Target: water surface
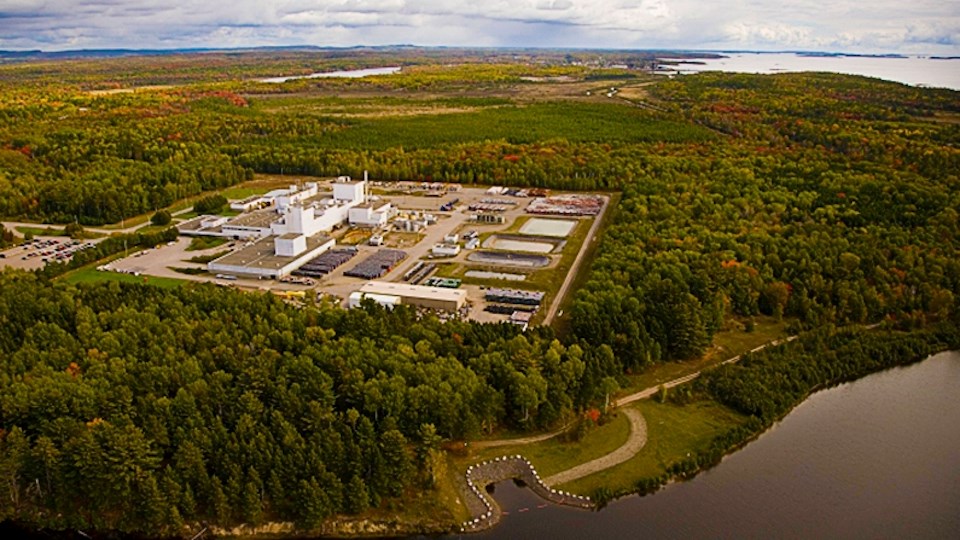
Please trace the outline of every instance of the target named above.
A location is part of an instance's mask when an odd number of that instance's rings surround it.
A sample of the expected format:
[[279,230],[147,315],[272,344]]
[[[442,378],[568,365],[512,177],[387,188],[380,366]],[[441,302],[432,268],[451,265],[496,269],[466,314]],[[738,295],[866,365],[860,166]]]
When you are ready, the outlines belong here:
[[960,538],[960,374],[960,351],[938,354],[918,364],[886,371],[814,395],[789,414],[781,423],[742,450],[727,457],[721,464],[688,482],[673,484],[653,496],[621,499],[599,512],[587,512],[547,505],[535,495],[508,482],[496,485],[496,499],[509,512],[497,528],[478,535],[487,538],[549,538],[553,540],[591,538],[776,539],[843,538]]
[[940,59],[921,56],[887,57],[833,56],[809,56],[792,53],[723,53],[725,58],[696,60],[692,63],[682,62],[678,65],[662,67],[672,73],[678,72],[682,74],[706,71],[718,71],[742,73],[759,73],[764,74],[784,72],[818,71],[868,76],[913,85],[922,85],[960,90],[960,58]]
[[383,67],[379,68],[373,68],[327,72],[320,72],[307,75],[278,77],[262,79],[259,82],[272,83],[283,83],[291,80],[304,79],[327,78],[360,78],[370,76],[395,74],[401,71],[401,67]]

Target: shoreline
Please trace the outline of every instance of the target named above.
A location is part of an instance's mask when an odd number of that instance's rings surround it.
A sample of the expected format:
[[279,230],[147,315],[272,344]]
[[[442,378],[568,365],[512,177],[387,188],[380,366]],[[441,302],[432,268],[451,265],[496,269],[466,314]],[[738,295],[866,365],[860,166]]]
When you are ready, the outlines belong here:
[[[511,479],[518,480],[541,498],[549,502],[587,510],[600,510],[610,502],[636,494],[641,496],[650,495],[671,484],[692,479],[699,474],[718,465],[726,458],[770,431],[797,407],[817,392],[858,380],[868,375],[921,362],[937,354],[957,349],[957,344],[940,342],[938,347],[914,355],[903,357],[878,369],[867,368],[854,376],[842,377],[814,386],[784,412],[767,423],[754,416],[746,422],[714,438],[710,448],[671,465],[661,475],[636,478],[633,490],[601,490],[589,497],[547,487],[531,463],[520,454],[489,459],[468,467],[466,474],[457,473],[457,487],[472,518],[462,523],[401,522],[397,519],[335,519],[317,531],[297,530],[290,523],[270,522],[254,528],[241,525],[230,529],[208,530],[209,534],[239,539],[280,538],[302,538],[320,534],[326,537],[347,538],[418,535],[437,535],[478,532],[492,528],[500,522],[500,509],[494,497],[485,491],[486,486]],[[32,528],[27,523],[7,521],[0,523],[0,531],[10,531],[21,538],[75,538],[78,532],[73,530],[56,531]],[[191,533],[180,538],[191,538],[205,527],[201,524],[192,524]],[[141,534],[119,536],[119,538],[146,539],[158,538]],[[117,536],[109,531],[90,531],[97,535]],[[207,532],[197,538],[205,538]]]

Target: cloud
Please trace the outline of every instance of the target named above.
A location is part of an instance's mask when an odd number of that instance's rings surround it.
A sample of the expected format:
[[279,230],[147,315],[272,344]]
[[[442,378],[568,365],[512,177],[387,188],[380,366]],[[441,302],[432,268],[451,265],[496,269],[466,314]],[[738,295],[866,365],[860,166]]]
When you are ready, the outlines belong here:
[[793,49],[869,52],[914,51],[960,53],[960,0],[873,0],[870,4],[852,0],[782,0],[774,2],[762,0],[486,0],[231,0],[223,3],[206,0],[0,0],[0,49],[41,48],[51,50],[75,48],[122,47],[132,48],[291,45],[345,46],[408,43],[424,45],[632,48]]

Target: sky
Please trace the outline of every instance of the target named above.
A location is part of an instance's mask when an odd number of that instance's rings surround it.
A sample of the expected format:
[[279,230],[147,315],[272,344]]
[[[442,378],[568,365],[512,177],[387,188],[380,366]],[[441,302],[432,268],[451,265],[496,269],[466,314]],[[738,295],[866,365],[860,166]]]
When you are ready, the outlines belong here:
[[142,48],[237,47],[289,45],[339,46],[408,44],[426,46],[607,48],[628,49],[789,50],[873,53],[918,53],[960,55],[960,0],[414,0],[0,0],[0,49],[15,50],[40,49],[49,51],[88,48]]

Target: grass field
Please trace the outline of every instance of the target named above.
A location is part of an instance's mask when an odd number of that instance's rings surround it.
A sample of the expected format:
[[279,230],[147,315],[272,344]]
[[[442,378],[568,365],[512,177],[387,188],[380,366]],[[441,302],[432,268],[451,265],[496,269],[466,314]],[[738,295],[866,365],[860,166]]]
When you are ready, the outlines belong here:
[[208,263],[229,253],[232,251],[228,249],[209,254],[195,256],[188,259],[185,262],[204,264]]
[[228,243],[228,239],[219,237],[204,237],[198,236],[191,239],[190,245],[186,249],[186,251],[199,251],[218,247]]
[[564,490],[580,494],[589,494],[602,486],[615,491],[623,489],[632,489],[637,480],[662,474],[672,464],[684,458],[690,453],[707,448],[715,437],[744,421],[742,416],[712,401],[699,401],[682,406],[658,403],[652,400],[645,400],[634,405],[644,416],[647,426],[647,443],[639,453],[627,462],[561,486]]
[[[261,195],[273,190],[288,187],[302,177],[266,174],[256,174],[253,180],[246,181],[229,188],[225,189],[219,192],[229,200],[238,200],[257,195]],[[319,178],[310,178],[309,181],[319,181]]]
[[64,228],[46,227],[39,227],[17,226],[15,228],[21,235],[25,235],[29,234],[35,236],[64,236]]
[[[494,140],[504,140],[518,144],[532,143],[555,139],[583,142],[629,143],[654,141],[679,142],[711,140],[716,136],[705,128],[689,124],[661,119],[646,111],[623,103],[588,103],[568,101],[561,103],[534,103],[526,105],[502,105],[463,112],[404,116],[340,117],[334,119],[339,128],[319,137],[314,136],[299,138],[296,143],[326,148],[377,150],[400,146],[406,149],[429,148],[453,144]],[[261,114],[286,115],[290,112],[261,112]]]
[[73,284],[113,281],[129,283],[136,283],[147,284],[163,288],[175,288],[180,286],[187,281],[171,278],[148,276],[135,276],[131,274],[126,274],[114,272],[100,271],[90,267],[77,270],[64,276],[63,281]]
[[484,460],[504,455],[521,454],[528,459],[542,476],[548,476],[600,457],[614,451],[625,443],[630,433],[629,422],[624,414],[614,414],[610,421],[591,430],[578,442],[564,442],[560,436],[534,444],[515,446],[498,447],[483,449],[472,454],[469,459],[458,460],[459,471],[465,470],[468,465]]

